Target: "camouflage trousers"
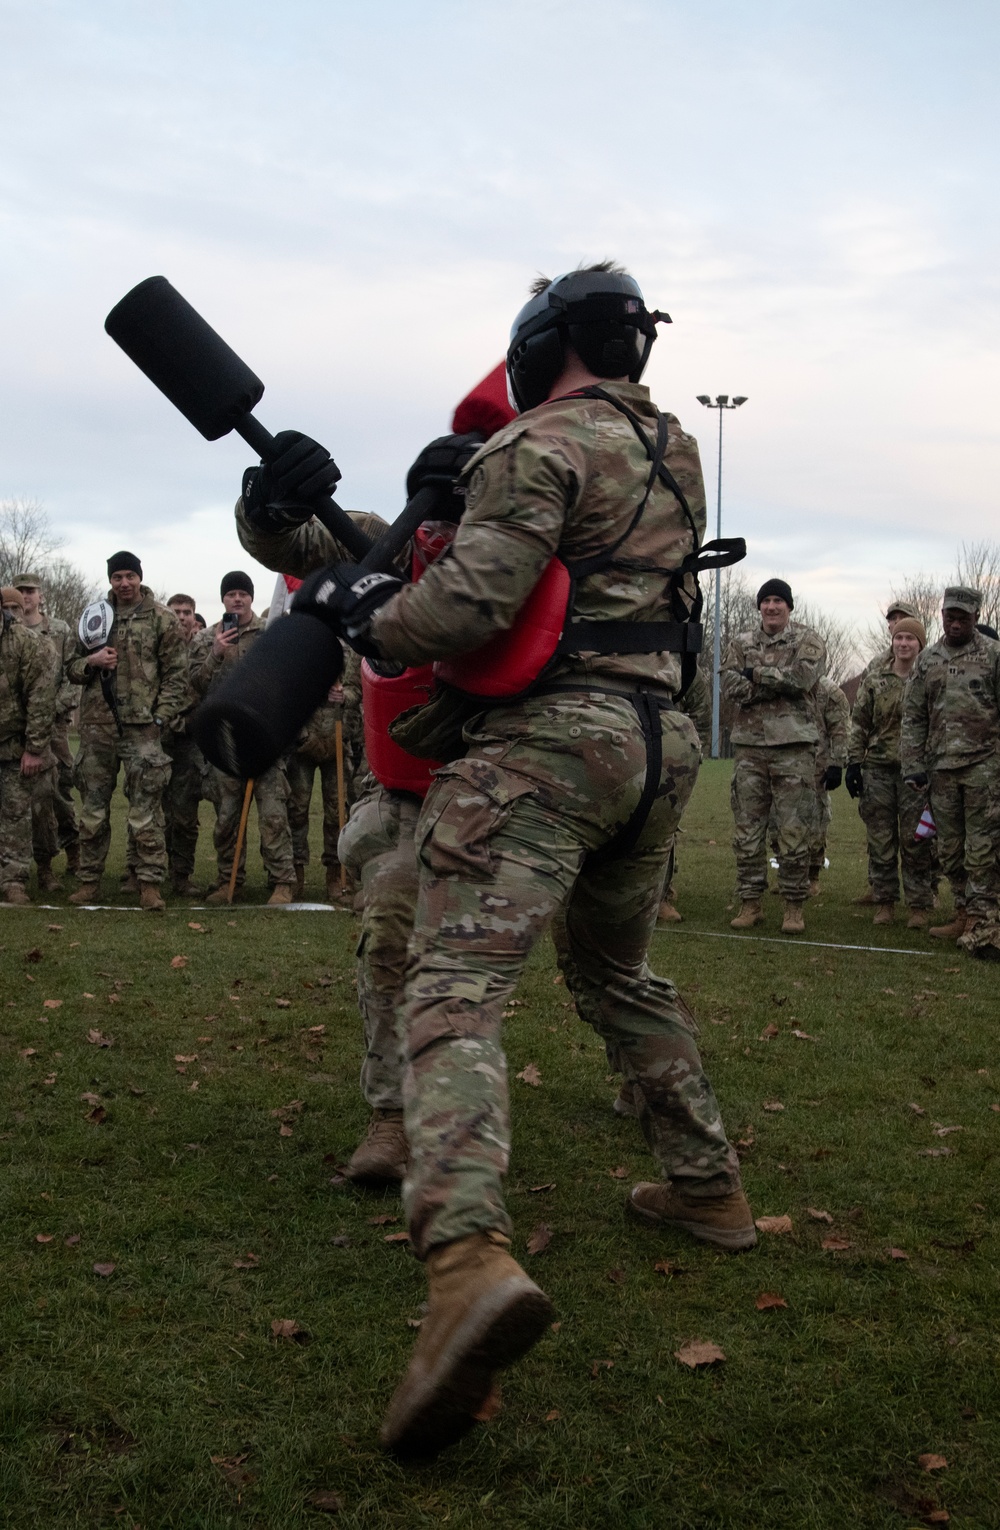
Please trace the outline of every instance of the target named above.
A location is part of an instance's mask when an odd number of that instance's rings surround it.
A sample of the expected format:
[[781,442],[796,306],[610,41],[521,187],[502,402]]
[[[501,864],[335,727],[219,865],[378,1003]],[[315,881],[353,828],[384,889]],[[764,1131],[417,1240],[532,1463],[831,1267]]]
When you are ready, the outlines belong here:
[[[330,870],[340,868],[337,846],[340,830],[337,773],[336,760],[318,761],[296,752],[288,759],[287,772],[289,788],[288,814],[292,841],[293,862],[297,865],[308,865],[310,860],[309,839],[309,817],[315,773],[319,772],[323,814],[323,841],[322,864]],[[346,757],[344,764],[345,788],[345,806],[348,810],[352,804],[352,774]]]
[[32,846],[31,840],[32,808],[32,781],[22,776],[20,769],[20,754],[14,759],[0,760],[0,888],[15,884],[26,884],[29,876]]
[[956,907],[976,916],[989,917],[997,911],[998,889],[997,861],[998,847],[997,801],[998,769],[995,757],[957,769],[936,770],[931,773],[929,791],[930,804],[936,827],[940,869],[951,885]]
[[733,846],[737,870],[736,893],[742,901],[760,901],[767,889],[767,831],[772,812],[778,847],[779,888],[783,897],[792,903],[804,902],[808,895],[810,848],[816,837],[815,745],[791,745],[764,747],[740,745],[736,746],[731,789],[731,804],[734,820]]
[[[295,878],[288,814],[288,783],[283,765],[279,763],[254,780],[252,796],[257,808],[260,852],[270,885],[294,884]],[[213,838],[217,859],[218,884],[226,885],[231,877],[246,783],[216,769],[213,776],[218,794],[217,817]],[[237,885],[242,886],[245,879],[246,848],[249,836],[248,832],[244,839],[237,876]]]
[[68,720],[56,719],[51,735],[52,767],[35,780],[32,797],[32,847],[34,859],[39,863],[49,863],[61,851],[75,845],[79,839],[76,812],[72,795],[74,763],[68,740]]
[[832,817],[831,795],[821,783],[822,775],[817,782],[815,789],[816,808],[813,833],[809,845],[809,858],[808,877],[810,882],[818,879],[824,867],[826,857],[827,837]]
[[79,880],[84,883],[101,881],[111,840],[110,806],[120,767],[124,768],[124,791],[128,802],[127,821],[130,843],[134,848],[136,877],[141,881],[162,883],[167,864],[162,796],[169,779],[170,761],[162,746],[160,731],[155,725],[125,724],[122,736],[113,728],[84,727],[81,731],[80,748],[75,763],[75,781],[82,800],[79,824]]
[[641,1127],[664,1175],[705,1198],[727,1193],[739,1184],[738,1166],[697,1051],[695,1022],[672,983],[650,972],[647,957],[665,877],[669,842],[696,780],[701,755],[694,726],[681,714],[666,710],[659,719],[663,758],[657,795],[634,848],[602,862],[599,853],[637,808],[646,776],[646,747],[629,701],[585,691],[492,711],[475,731],[466,728],[469,755],[438,770],[416,828],[420,886],[402,1013],[406,1053],[403,1103],[412,1159],[403,1190],[410,1232],[417,1254],[481,1230],[512,1231],[500,1188],[510,1149],[509,1101],[500,1020],[530,951],[561,909],[566,931],[565,978],[580,1014],[612,1046],[635,1090]]
[[364,1027],[365,1055],[361,1073],[361,1091],[372,1109],[402,1109],[402,1052],[397,1018],[418,894],[415,832],[421,805],[419,798],[379,787],[356,804],[340,837],[339,850],[344,866],[360,881],[364,900],[357,956],[358,999]]
[[926,910],[933,907],[932,869],[932,840],[915,840],[915,831],[926,804],[926,794],[904,785],[899,765],[874,763],[863,766],[862,794],[858,800],[858,810],[866,830],[868,846],[868,876],[876,904],[889,904],[899,901],[901,867],[903,896],[908,908]]
[[204,794],[205,759],[194,739],[187,735],[174,733],[164,737],[164,747],[171,761],[171,775],[164,797],[166,845],[171,876],[177,881],[191,878],[194,872],[199,826],[199,807]]

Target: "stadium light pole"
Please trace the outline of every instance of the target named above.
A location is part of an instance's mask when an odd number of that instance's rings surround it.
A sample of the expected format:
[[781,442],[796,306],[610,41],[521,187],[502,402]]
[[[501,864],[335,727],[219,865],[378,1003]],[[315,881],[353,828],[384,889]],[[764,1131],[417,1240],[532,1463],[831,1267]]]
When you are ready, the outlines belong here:
[[[720,679],[721,657],[721,570],[715,570],[715,614],[713,638],[712,734],[711,747],[711,758],[718,758],[720,747]],[[723,415],[726,410],[736,409],[747,401],[747,396],[735,396],[730,400],[729,395],[718,395],[714,401],[707,395],[697,395],[697,401],[707,408],[719,410],[717,493],[717,518],[716,537],[721,538],[722,437]]]

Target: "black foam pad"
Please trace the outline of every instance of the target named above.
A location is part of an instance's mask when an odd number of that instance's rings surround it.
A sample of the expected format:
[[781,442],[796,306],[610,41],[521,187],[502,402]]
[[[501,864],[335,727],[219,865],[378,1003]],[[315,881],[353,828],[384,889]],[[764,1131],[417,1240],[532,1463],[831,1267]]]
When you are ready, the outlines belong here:
[[224,772],[244,780],[262,775],[294,742],[297,735],[343,672],[343,652],[338,638],[325,623],[311,616],[293,613],[274,622],[255,642],[245,657],[233,664],[230,673],[196,710],[189,721],[190,730],[206,757]]
[[136,285],[109,313],[104,324],[108,334],[207,440],[215,440],[229,433],[240,419],[255,407],[264,393],[264,384],[163,276],[153,276]]

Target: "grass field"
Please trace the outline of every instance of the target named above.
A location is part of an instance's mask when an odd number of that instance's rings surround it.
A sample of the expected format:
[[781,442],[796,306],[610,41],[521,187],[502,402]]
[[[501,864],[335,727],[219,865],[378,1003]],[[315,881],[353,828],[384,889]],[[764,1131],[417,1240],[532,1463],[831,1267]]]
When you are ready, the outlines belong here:
[[[731,939],[728,766],[705,766],[685,826],[677,886],[685,923],[655,936],[653,963],[677,981],[700,1019],[704,1057],[742,1161],[755,1216],[790,1216],[791,1232],[763,1234],[755,1251],[733,1258],[625,1219],[626,1190],[652,1170],[635,1123],[614,1117],[602,1046],[573,1013],[546,943],[529,968],[508,1025],[515,1142],[508,1187],[518,1255],[557,1303],[560,1323],[506,1380],[500,1416],[433,1465],[403,1470],[377,1450],[377,1424],[410,1347],[423,1296],[422,1271],[401,1241],[398,1200],[336,1182],[368,1114],[356,1086],[361,1050],[351,974],[357,923],[347,914],[171,908],[162,917],[63,909],[0,911],[3,1194],[2,1437],[0,1520],[4,1525],[285,1530],[300,1526],[767,1527],[1000,1526],[996,1194],[1000,1112],[996,973],[897,925],[881,930],[847,900],[864,887],[863,840],[852,802],[837,792],[824,896],[808,904],[806,940],[780,939],[780,901],[769,898],[767,929]],[[714,1341],[726,1360],[693,1372],[674,1358],[688,1339]],[[545,1253],[526,1255],[527,1236],[543,1220],[554,1234]],[[295,1337],[274,1336],[276,1319],[300,1325]],[[540,1087],[513,1080],[532,1061]],[[785,1303],[758,1310],[763,1292]]]

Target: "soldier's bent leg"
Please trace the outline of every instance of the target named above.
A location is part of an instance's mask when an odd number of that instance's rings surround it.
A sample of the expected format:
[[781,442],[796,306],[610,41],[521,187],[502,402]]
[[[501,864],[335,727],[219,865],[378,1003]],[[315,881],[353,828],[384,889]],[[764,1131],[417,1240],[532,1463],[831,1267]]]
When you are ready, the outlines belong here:
[[816,787],[816,815],[813,834],[809,846],[809,869],[808,874],[810,884],[818,879],[824,867],[826,856],[827,834],[832,817],[831,794],[821,785]]
[[899,846],[898,811],[899,767],[875,764],[865,766],[862,773],[862,791],[859,801],[859,814],[865,826],[868,848],[869,879],[875,903],[879,905],[895,904],[899,898],[898,854]]
[[415,834],[420,802],[397,795],[388,812],[384,804],[382,816],[389,819],[389,832],[395,841],[388,849],[367,859],[360,870],[364,901],[361,937],[358,948],[358,994],[364,1025],[366,1052],[361,1074],[361,1089],[371,1108],[396,1109],[402,1108],[402,1068],[401,1039],[396,1018],[406,969],[408,941],[413,928],[419,883],[415,846]]
[[31,856],[32,817],[31,782],[20,774],[20,756],[16,759],[0,761],[0,892],[12,886],[24,887],[28,880]]
[[292,885],[295,881],[291,836],[288,817],[288,781],[283,767],[276,764],[255,781],[254,795],[257,805],[261,857],[270,882],[275,886],[285,884]]
[[934,903],[934,840],[916,839],[916,830],[927,802],[926,793],[914,791],[902,782],[901,772],[896,770],[895,787],[903,894],[907,906],[913,911],[930,910]]
[[79,824],[79,861],[77,874],[82,884],[98,883],[102,877],[111,839],[110,820],[110,804],[119,770],[119,758],[115,740],[110,733],[93,731],[82,735],[75,767],[77,789],[82,797]]
[[72,796],[74,762],[68,739],[68,721],[57,720],[52,730],[51,747],[56,763],[55,787],[53,794],[53,806],[57,824],[59,846],[64,850],[77,846],[78,829],[75,805]]
[[[246,783],[213,768],[213,796],[217,809],[217,816],[212,838],[217,858],[217,877],[220,887],[227,887],[232,871],[239,823],[246,787]],[[236,886],[242,886],[245,877],[246,841],[244,837]]]
[[965,826],[964,863],[967,877],[966,894],[966,909],[971,918],[993,918],[997,908],[997,839],[995,818],[998,775],[995,761],[991,759],[967,767],[960,772]]
[[141,882],[160,884],[166,875],[167,861],[163,796],[169,780],[170,762],[160,740],[160,730],[155,726],[127,725],[119,745],[125,772],[125,790],[128,801],[128,827],[134,848],[136,877]]
[[767,757],[770,751],[737,745],[731,784],[731,804],[734,821],[733,848],[736,860],[736,894],[742,901],[759,902],[767,890],[766,835],[772,800]]
[[287,807],[287,812],[292,848],[292,856],[295,866],[306,866],[309,862],[309,818],[316,762],[298,753],[294,753],[287,759],[286,772],[289,793]]
[[779,855],[779,886],[782,896],[789,902],[802,903],[808,895],[809,845],[813,838],[816,813],[815,774],[815,751],[812,747],[782,746],[770,750],[769,777],[778,831]]
[[963,797],[960,781],[961,771],[940,770],[932,772],[929,791],[930,805],[937,831],[938,860],[941,872],[949,881],[957,910],[965,910],[966,894],[965,844],[966,830]]
[[57,823],[54,804],[57,765],[54,760],[52,765],[31,780],[31,833],[33,858],[39,866],[49,866],[59,850]]

